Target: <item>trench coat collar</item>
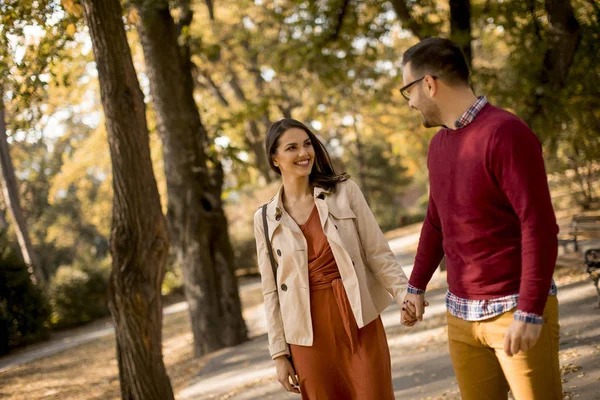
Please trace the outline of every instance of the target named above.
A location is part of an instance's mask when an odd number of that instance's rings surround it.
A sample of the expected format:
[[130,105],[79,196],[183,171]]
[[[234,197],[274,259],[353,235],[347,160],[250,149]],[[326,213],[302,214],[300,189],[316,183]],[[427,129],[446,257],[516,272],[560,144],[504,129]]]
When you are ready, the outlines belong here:
[[[280,220],[284,212],[283,199],[282,199],[284,188],[282,184],[276,194],[269,203],[267,207],[267,214],[278,222]],[[324,200],[325,196],[331,193],[331,191],[320,187],[313,187],[313,194],[316,199]]]

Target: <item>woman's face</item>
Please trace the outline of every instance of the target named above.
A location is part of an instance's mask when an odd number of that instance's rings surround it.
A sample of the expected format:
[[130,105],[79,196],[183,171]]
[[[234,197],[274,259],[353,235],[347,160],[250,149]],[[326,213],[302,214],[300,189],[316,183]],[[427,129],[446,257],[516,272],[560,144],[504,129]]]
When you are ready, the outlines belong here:
[[297,128],[291,128],[285,132],[279,137],[277,150],[273,156],[273,164],[280,169],[282,176],[293,177],[305,177],[310,175],[314,164],[315,154],[313,145],[308,135],[303,129]]

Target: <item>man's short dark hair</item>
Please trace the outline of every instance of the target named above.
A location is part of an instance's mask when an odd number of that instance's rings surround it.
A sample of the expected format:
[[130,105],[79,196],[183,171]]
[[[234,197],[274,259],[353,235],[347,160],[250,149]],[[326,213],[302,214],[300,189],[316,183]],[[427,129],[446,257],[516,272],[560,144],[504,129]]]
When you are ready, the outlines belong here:
[[469,85],[469,69],[464,55],[459,46],[450,40],[437,37],[431,37],[423,40],[406,51],[403,56],[403,67],[410,63],[413,73],[417,78],[426,75],[434,75],[454,85],[463,84]]

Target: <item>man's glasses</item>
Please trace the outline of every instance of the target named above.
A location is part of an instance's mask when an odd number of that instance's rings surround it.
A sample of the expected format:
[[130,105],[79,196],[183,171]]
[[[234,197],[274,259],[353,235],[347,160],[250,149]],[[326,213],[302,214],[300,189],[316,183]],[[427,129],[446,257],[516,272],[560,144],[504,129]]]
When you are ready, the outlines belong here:
[[[407,101],[410,100],[410,93],[408,90],[411,86],[423,80],[427,75],[424,76],[411,82],[403,87],[399,89],[402,95]],[[431,76],[434,80],[438,78],[435,76]]]

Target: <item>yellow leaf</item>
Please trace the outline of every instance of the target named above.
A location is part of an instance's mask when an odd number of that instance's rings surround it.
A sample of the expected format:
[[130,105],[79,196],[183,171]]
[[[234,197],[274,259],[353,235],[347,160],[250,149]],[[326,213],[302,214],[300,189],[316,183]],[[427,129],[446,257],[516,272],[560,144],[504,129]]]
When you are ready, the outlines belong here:
[[128,13],[126,18],[129,24],[136,25],[139,21],[139,14],[138,14],[136,9],[132,8],[131,8]]
[[67,27],[66,32],[67,32],[69,36],[73,36],[75,34],[76,30],[76,28],[74,24],[69,24]]
[[61,0],[61,4],[64,10],[68,13],[72,15],[77,17],[81,17],[83,13],[83,10],[80,4],[74,0]]

